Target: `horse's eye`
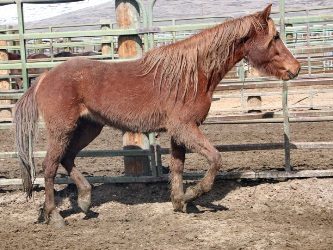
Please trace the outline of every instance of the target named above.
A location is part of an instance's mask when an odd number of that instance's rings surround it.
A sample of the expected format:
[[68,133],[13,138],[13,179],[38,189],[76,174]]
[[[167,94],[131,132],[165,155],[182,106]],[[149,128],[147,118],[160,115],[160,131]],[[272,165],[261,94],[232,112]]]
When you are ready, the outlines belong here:
[[274,40],[278,40],[280,37],[280,35],[278,31],[274,37]]

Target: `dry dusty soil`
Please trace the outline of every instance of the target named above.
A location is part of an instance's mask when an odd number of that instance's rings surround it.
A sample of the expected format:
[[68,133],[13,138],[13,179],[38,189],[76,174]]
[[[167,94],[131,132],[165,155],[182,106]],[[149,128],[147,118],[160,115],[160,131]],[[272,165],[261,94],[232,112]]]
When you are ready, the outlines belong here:
[[[33,200],[26,201],[24,194],[13,187],[0,187],[0,249],[333,249],[333,178],[311,178],[275,182],[266,180],[258,181],[218,181],[214,186],[213,191],[196,201],[189,208],[189,213],[174,213],[169,198],[169,188],[167,183],[154,184],[110,185],[95,185],[93,189],[93,202],[91,210],[86,217],[77,207],[76,201],[77,195],[75,186],[56,185],[56,196],[57,202],[68,225],[61,230],[37,222],[39,208],[43,205],[44,193],[42,188],[35,190]],[[282,125],[274,124],[264,125],[203,125],[203,130],[214,144],[277,142],[282,140]],[[283,151],[260,151],[221,153],[224,160],[224,170],[262,170],[283,168]],[[332,150],[303,150],[292,152],[292,162],[295,169],[333,169],[333,157]],[[328,122],[314,123],[292,124],[292,141],[333,141],[333,124]],[[123,170],[121,158],[82,158],[77,160],[78,167],[86,175],[121,175]],[[121,147],[121,132],[106,128],[99,137],[88,148],[118,149]],[[0,163],[0,176],[7,178],[20,177],[17,160],[2,159]],[[195,171],[208,169],[204,159],[195,154],[187,156],[186,171]],[[0,151],[14,151],[12,131],[0,131]],[[45,137],[42,131],[37,144],[36,150],[45,148]],[[168,146],[168,138],[162,134],[160,139],[162,146]],[[38,160],[38,175],[42,176],[40,160]],[[168,167],[168,161],[164,160],[164,165]],[[186,186],[194,184],[189,181]],[[65,173],[61,169],[59,175]]]

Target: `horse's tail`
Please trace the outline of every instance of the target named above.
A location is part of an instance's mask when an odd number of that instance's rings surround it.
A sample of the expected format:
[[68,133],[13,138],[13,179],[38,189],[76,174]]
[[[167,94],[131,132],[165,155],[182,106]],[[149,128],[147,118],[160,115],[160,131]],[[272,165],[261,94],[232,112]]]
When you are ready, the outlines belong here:
[[35,135],[37,131],[37,124],[39,115],[37,105],[35,92],[37,84],[32,85],[18,101],[15,107],[15,112],[14,119],[16,131],[16,145],[18,153],[18,156],[22,171],[23,190],[27,193],[27,197],[31,198],[32,194],[33,183],[35,179],[35,167],[32,149],[32,144],[34,141]]

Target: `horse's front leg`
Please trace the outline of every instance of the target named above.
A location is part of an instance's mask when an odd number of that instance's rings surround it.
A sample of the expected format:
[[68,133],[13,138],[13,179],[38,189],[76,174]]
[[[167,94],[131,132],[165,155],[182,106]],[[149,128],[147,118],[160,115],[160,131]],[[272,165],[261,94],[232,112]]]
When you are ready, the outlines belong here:
[[186,148],[183,144],[179,144],[173,139],[175,138],[171,138],[171,158],[170,165],[171,173],[170,177],[171,187],[171,200],[175,211],[181,211],[185,212],[185,203],[183,197],[184,197],[183,182],[183,178],[182,176],[184,167],[185,157]]
[[196,124],[188,124],[186,125],[181,125],[176,129],[174,130],[175,138],[177,138],[177,142],[181,142],[194,152],[198,153],[206,157],[210,165],[210,167],[205,175],[203,179],[194,186],[188,188],[184,194],[183,201],[185,204],[195,199],[205,193],[211,190],[216,176],[221,165],[221,156],[217,149],[212,145],[206,137],[200,130]]

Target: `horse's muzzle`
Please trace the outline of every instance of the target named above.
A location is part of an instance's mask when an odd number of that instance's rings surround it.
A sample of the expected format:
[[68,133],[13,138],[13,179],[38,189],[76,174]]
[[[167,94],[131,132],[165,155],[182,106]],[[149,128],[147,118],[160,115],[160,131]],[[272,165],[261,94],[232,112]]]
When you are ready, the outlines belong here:
[[287,72],[290,80],[296,78],[298,76],[301,69],[301,67],[299,67],[295,73],[292,73],[289,69]]

